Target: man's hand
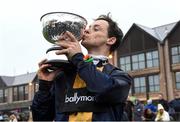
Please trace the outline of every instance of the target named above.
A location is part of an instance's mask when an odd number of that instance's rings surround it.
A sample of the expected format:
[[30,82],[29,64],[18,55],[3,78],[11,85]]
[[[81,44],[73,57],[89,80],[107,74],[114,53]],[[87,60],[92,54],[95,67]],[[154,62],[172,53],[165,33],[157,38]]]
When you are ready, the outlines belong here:
[[72,57],[73,56],[78,53],[82,53],[81,47],[78,40],[77,40],[73,34],[67,31],[62,35],[60,36],[59,40],[56,44],[62,47],[64,49],[56,51],[57,56],[58,55],[65,54],[68,58],[70,61]]
[[44,80],[47,81],[53,81],[53,80],[55,77],[60,71],[60,69],[54,71],[50,71],[49,72],[48,67],[52,66],[50,64],[46,64],[44,63],[48,60],[45,59],[43,60],[39,63],[39,69],[37,73],[38,77],[38,79]]

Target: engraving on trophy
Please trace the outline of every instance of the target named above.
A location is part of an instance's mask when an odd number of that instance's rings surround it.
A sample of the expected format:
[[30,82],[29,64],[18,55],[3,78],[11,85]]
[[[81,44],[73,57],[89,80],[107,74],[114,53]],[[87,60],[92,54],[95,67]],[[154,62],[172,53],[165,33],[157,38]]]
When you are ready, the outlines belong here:
[[51,20],[53,21],[49,21],[47,25],[43,28],[43,35],[47,41],[51,42],[52,43],[56,43],[54,42],[58,41],[59,36],[66,31],[68,31],[72,33],[78,40],[80,40],[82,35],[81,34],[81,29],[85,28],[84,27],[84,23],[78,22],[65,21],[63,22],[57,22],[57,20]]

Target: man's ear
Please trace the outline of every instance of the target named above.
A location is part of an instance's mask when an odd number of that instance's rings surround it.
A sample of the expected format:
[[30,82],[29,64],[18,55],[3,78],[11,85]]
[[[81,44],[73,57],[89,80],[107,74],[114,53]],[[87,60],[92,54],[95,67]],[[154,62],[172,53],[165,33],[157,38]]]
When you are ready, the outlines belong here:
[[109,45],[113,45],[116,41],[116,37],[110,37],[107,41],[108,46]]

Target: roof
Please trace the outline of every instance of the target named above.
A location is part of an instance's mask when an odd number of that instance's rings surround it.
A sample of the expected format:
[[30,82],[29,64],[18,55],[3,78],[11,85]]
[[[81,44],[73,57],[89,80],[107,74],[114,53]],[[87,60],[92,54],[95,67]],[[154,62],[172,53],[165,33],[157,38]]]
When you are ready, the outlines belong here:
[[155,38],[159,40],[159,38],[155,30],[151,28],[147,27],[144,26],[139,24],[134,24],[139,27],[146,32]]
[[1,76],[1,78],[6,85],[7,86],[11,86],[13,84],[14,78],[15,77],[7,76]]
[[[134,23],[132,27],[130,28],[128,32],[135,26],[139,27],[140,28],[153,37],[157,39],[160,43],[164,43],[164,41],[167,37],[180,22],[179,20],[178,22],[176,22],[160,26],[152,28],[147,27],[139,24]],[[126,37],[128,33],[126,33],[125,37]]]
[[161,26],[153,28],[152,29],[156,31],[154,32],[156,32],[158,36],[160,41],[164,41],[164,40],[169,33],[170,33],[177,23],[176,21],[175,23],[173,23]]
[[15,77],[13,84],[12,83],[13,86],[21,84],[27,84],[31,82],[32,82],[36,75],[36,72],[32,72],[34,73],[29,73],[21,75]]
[[0,76],[4,83],[8,86],[14,86],[18,85],[27,84],[33,81],[36,76],[36,72],[32,72],[34,73],[29,73],[21,75],[15,76]]
[[159,40],[162,44],[163,43],[167,35],[170,33],[177,23],[178,22],[173,22],[175,23],[172,23],[156,27],[152,28],[147,27],[137,24],[136,25],[152,36]]

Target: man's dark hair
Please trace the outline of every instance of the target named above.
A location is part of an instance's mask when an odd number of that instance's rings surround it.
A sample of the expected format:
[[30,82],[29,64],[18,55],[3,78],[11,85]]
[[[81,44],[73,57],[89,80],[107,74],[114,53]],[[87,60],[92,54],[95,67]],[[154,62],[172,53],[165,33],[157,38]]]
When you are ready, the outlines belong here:
[[112,52],[118,48],[121,42],[123,36],[123,32],[122,31],[118,26],[118,24],[114,21],[113,21],[109,15],[111,13],[106,14],[108,15],[101,15],[96,19],[94,20],[103,20],[107,21],[109,25],[108,30],[108,37],[116,37],[116,42],[111,46],[110,51],[111,52]]

